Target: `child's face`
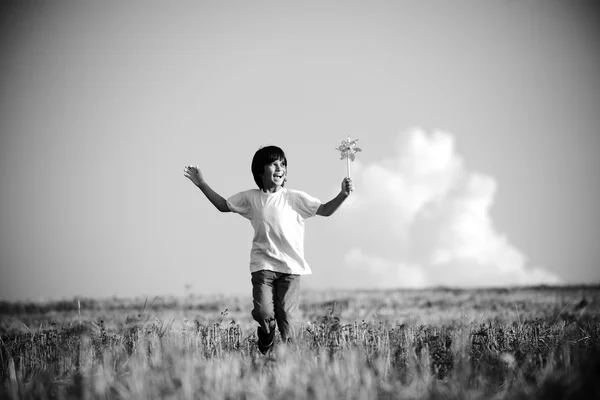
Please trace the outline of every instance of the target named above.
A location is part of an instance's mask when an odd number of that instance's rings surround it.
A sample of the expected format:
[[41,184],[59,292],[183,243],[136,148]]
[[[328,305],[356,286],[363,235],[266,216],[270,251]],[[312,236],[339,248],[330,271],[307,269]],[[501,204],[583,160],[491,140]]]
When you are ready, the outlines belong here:
[[265,190],[273,189],[275,188],[276,190],[284,184],[286,176],[286,166],[285,161],[281,160],[277,160],[273,162],[264,166],[262,178],[263,186]]

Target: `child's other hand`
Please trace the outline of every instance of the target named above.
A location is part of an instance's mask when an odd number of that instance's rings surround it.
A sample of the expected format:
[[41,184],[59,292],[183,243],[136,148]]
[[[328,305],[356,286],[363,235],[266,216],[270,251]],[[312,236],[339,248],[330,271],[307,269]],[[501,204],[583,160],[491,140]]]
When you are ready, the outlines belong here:
[[203,177],[201,171],[197,168],[199,167],[190,165],[184,167],[184,176],[191,180],[196,186],[199,186],[203,181]]
[[342,186],[342,191],[346,197],[347,196],[354,190],[352,179],[348,177],[347,177],[342,181],[341,188]]

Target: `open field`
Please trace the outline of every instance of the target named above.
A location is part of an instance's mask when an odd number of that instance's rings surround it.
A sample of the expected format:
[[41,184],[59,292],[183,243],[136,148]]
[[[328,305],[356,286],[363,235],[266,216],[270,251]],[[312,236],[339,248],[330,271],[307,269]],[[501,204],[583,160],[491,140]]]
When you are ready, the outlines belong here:
[[260,356],[255,347],[255,324],[250,318],[251,297],[203,297],[140,299],[73,300],[49,303],[0,303],[0,398],[90,398],[307,399],[436,398],[519,399],[600,398],[600,385],[596,380],[600,373],[600,286],[579,287],[470,290],[439,289],[431,290],[304,292],[296,324],[296,342],[291,345],[278,345],[270,356]]

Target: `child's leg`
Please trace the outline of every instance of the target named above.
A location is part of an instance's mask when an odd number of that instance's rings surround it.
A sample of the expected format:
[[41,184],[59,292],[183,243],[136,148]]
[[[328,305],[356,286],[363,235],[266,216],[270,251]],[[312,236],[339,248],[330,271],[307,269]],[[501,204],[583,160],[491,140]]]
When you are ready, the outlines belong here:
[[266,335],[270,334],[275,328],[275,323],[273,299],[274,295],[274,287],[273,282],[276,277],[276,273],[267,270],[263,270],[252,273],[252,282],[253,288],[252,292],[253,298],[253,305],[252,316],[259,324]]
[[274,300],[275,317],[280,331],[281,337],[284,342],[293,337],[293,329],[292,325],[293,319],[293,314],[298,305],[298,301],[301,275],[279,274],[279,278],[274,283],[275,289],[273,294]]

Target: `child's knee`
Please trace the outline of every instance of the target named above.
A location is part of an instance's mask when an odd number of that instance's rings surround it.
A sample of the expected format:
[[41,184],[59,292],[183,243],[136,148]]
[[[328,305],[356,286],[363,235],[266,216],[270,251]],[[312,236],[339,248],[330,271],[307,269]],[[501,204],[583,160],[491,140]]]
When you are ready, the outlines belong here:
[[290,315],[294,314],[294,313],[298,307],[298,303],[294,301],[285,301],[281,302],[277,302],[275,305],[278,314]]
[[274,320],[274,311],[268,308],[268,307],[261,306],[259,307],[255,307],[252,311],[252,315],[255,320],[261,324],[263,324],[263,321],[267,324]]

